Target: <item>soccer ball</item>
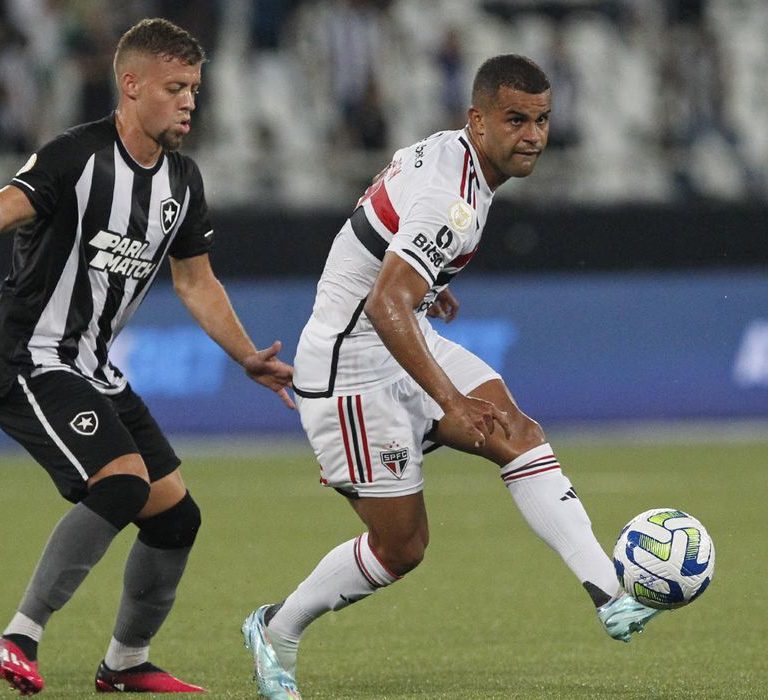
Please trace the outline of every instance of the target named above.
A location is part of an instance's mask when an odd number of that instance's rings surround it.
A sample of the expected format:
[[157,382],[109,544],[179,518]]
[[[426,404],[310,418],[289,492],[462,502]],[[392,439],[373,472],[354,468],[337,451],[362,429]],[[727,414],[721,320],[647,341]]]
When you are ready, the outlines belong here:
[[633,518],[622,530],[615,545],[613,559],[618,578],[623,588],[639,602],[650,607],[661,609],[678,608],[691,602],[701,595],[711,582],[715,563],[715,552],[713,543],[704,526],[695,518],[682,511],[671,508],[660,508],[646,511]]

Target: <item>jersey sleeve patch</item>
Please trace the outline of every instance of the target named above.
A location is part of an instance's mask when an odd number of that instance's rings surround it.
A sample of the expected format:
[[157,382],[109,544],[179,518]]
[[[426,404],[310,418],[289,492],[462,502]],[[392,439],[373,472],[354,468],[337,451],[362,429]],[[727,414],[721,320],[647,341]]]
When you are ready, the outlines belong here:
[[474,217],[474,211],[469,204],[462,200],[457,200],[449,207],[448,214],[448,219],[452,228],[458,232],[463,233],[470,231]]

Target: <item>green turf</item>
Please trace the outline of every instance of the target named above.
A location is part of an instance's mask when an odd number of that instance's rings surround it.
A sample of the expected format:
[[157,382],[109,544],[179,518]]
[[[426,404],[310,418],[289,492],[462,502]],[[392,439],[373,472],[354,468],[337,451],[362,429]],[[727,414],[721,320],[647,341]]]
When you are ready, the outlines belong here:
[[[553,553],[530,533],[489,464],[442,449],[428,459],[426,471],[432,542],[425,563],[400,583],[345,611],[322,618],[307,632],[298,673],[305,698],[395,699],[414,698],[592,698],[768,698],[768,645],[763,628],[768,620],[766,548],[768,487],[765,472],[768,443],[676,446],[559,444],[559,455],[591,515],[597,536],[608,549],[625,521],[645,508],[673,506],[691,512],[705,522],[717,545],[715,581],[705,595],[691,607],[663,615],[628,646],[609,639],[598,625],[585,593]],[[308,451],[297,450],[242,459],[185,457],[184,474],[203,510],[204,524],[174,611],[153,646],[153,661],[209,688],[211,698],[254,698],[248,658],[238,631],[243,617],[260,603],[276,601],[289,592],[327,550],[361,531],[344,499],[318,486],[316,468]],[[51,620],[40,655],[49,698],[80,698],[91,694],[92,676],[107,643],[120,586],[121,565],[132,536],[124,533],[68,606]],[[0,572],[0,623],[11,615],[50,528],[67,507],[56,496],[42,471],[27,459],[0,457]]]

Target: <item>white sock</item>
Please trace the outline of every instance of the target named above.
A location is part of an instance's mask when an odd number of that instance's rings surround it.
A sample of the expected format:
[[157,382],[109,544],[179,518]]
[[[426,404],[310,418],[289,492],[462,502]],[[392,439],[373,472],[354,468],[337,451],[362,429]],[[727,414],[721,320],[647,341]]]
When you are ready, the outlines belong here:
[[591,583],[610,597],[616,596],[620,588],[613,565],[593,534],[589,518],[571,483],[563,474],[551,447],[548,443],[534,448],[521,455],[501,469],[501,476],[522,514],[534,532],[555,550],[582,583]]
[[131,647],[121,643],[112,636],[104,661],[107,667],[114,671],[120,671],[137,666],[148,661],[149,657],[149,646],[141,647]]
[[323,558],[309,576],[287,597],[282,606],[268,623],[270,638],[283,667],[295,676],[296,654],[300,637],[308,625],[328,611],[337,611],[374,593],[377,589],[391,584],[400,578],[386,569],[368,544],[368,532],[336,547]]
[[44,629],[41,625],[22,613],[17,612],[11,620],[3,633],[4,635],[15,634],[27,636],[39,643],[41,639]]

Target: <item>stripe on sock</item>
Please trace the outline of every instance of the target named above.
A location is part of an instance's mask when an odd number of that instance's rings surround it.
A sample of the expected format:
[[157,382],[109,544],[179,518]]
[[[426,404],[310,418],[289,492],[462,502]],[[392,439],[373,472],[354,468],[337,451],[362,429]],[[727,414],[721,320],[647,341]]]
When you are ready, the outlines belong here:
[[507,484],[517,480],[550,471],[562,469],[549,443],[545,443],[532,449],[521,455],[501,469],[500,475],[503,481]]
[[364,533],[354,540],[353,550],[356,564],[361,573],[368,583],[374,588],[380,588],[388,585],[401,578],[389,571],[383,564],[368,543],[368,533]]

